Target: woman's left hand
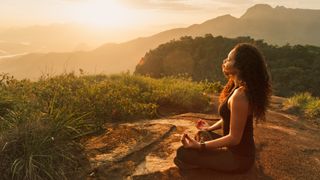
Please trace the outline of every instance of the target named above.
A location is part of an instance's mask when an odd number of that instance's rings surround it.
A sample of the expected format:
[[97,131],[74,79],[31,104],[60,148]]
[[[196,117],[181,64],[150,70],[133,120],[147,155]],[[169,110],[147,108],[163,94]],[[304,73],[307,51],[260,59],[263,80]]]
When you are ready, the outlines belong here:
[[199,149],[200,147],[200,143],[194,139],[190,137],[189,136],[188,134],[184,134],[182,137],[181,141],[184,147],[187,148],[192,148]]

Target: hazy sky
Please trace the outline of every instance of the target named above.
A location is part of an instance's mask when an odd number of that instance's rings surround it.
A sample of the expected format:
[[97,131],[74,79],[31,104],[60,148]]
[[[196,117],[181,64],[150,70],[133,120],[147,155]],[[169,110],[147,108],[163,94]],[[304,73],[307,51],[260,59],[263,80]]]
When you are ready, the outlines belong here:
[[[0,0],[0,31],[2,27],[41,25],[46,25],[54,23],[72,23],[83,24],[88,27],[104,27],[104,28],[135,31],[141,33],[150,34],[171,28],[178,27],[185,27],[195,23],[201,23],[207,20],[221,15],[230,14],[236,17],[240,17],[247,9],[255,4],[262,3],[266,3],[274,7],[278,5],[293,8],[320,9],[320,0],[227,0]],[[132,37],[137,35],[135,33]]]
[[258,3],[267,3],[274,7],[277,5],[283,5],[292,8],[297,8],[320,9],[320,1],[318,0],[229,0],[0,0],[1,4],[0,9],[0,26],[13,26],[17,25],[22,26],[33,24],[48,24],[56,22],[70,22],[81,23],[89,25],[115,27],[123,27],[158,25],[167,25],[200,23],[206,20],[220,15],[229,14],[238,17],[243,14],[248,7]]

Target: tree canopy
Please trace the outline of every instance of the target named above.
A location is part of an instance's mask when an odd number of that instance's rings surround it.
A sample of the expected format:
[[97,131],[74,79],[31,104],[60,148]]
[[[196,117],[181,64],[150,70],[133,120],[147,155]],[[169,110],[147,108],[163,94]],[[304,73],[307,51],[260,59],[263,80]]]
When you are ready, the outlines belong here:
[[202,37],[183,36],[178,40],[174,40],[160,45],[155,49],[149,51],[141,59],[135,70],[134,74],[148,75],[155,78],[162,78],[160,77],[182,74],[188,74],[195,81],[199,81],[207,79],[209,81],[220,81],[225,83],[226,79],[221,70],[221,65],[224,58],[226,58],[229,52],[236,44],[244,42],[255,44],[261,50],[265,57],[271,76],[274,95],[287,97],[299,92],[307,91],[317,96],[320,96],[320,91],[318,90],[320,86],[320,47],[308,45],[293,45],[287,44],[283,46],[271,45],[264,42],[264,40],[256,40],[249,37],[226,38],[221,36],[214,37],[210,33]]

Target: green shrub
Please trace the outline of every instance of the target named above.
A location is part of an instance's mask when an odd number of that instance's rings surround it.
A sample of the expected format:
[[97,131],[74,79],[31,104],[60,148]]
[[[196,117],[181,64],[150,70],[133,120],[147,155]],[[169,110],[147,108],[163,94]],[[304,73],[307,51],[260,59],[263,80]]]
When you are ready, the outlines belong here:
[[66,110],[60,109],[56,109],[52,107],[49,113],[43,113],[36,110],[32,111],[16,112],[10,111],[6,116],[1,118],[1,127],[7,127],[7,129],[2,131],[0,135],[0,160],[1,158],[0,167],[1,176],[5,179],[65,179],[70,178],[81,164],[79,156],[81,155],[81,144],[77,142],[77,138],[84,135],[88,132],[90,125],[86,122],[85,115],[78,117]]
[[311,93],[307,92],[302,92],[304,93],[299,93],[294,95],[294,96],[289,98],[283,103],[285,110],[290,111],[288,112],[299,114],[309,118],[315,118],[320,117],[320,99],[311,95]]
[[158,79],[125,73],[110,75],[83,75],[77,76],[73,73],[50,77],[42,77],[34,83],[29,80],[16,80],[4,74],[0,85],[0,174],[3,179],[66,179],[76,174],[82,167],[82,160],[78,157],[84,153],[78,138],[101,129],[103,124],[107,122],[126,120],[132,121],[143,118],[156,118],[158,108],[165,106],[173,106],[182,111],[203,111],[207,109],[209,104],[209,98],[203,93],[210,93],[220,86],[206,82],[196,83],[185,77],[169,77]]
[[313,99],[307,103],[305,107],[304,112],[305,113],[307,117],[313,118],[317,118],[320,117],[320,100],[319,98],[315,98]]

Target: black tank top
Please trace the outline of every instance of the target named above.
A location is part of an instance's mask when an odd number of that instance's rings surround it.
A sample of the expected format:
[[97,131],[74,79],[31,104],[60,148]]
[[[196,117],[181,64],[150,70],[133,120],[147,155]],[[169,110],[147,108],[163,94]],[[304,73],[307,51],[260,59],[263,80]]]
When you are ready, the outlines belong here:
[[[247,119],[246,123],[240,143],[238,145],[226,147],[229,149],[235,154],[239,156],[252,157],[256,156],[255,155],[255,145],[253,135],[253,118],[252,114],[247,117]],[[235,87],[220,105],[218,111],[223,120],[223,132],[224,136],[229,134],[230,124],[230,111],[228,107],[228,100],[232,93],[239,87]]]

